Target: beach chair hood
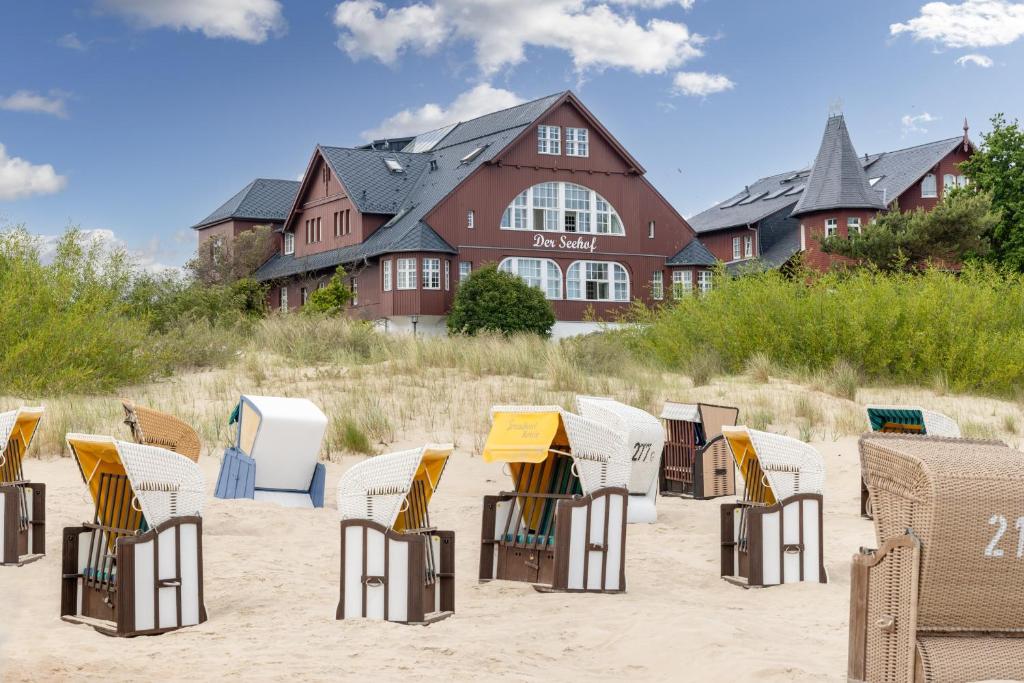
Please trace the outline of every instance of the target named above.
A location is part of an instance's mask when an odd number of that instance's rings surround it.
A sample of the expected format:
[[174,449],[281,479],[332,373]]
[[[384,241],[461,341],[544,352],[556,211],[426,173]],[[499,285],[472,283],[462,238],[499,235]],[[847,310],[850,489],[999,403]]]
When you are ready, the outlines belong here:
[[658,476],[659,467],[665,440],[665,430],[660,420],[647,412],[611,399],[599,397],[579,396],[576,401],[578,413],[584,418],[609,426],[616,431],[626,435],[626,446],[632,466],[628,487],[630,494],[645,495],[650,491]]
[[237,447],[243,453],[256,461],[255,488],[276,491],[292,491],[307,492],[318,461],[319,453],[327,425],[327,417],[315,404],[306,399],[243,395],[239,401]]
[[439,482],[447,461],[454,449],[453,444],[429,444],[419,448],[371,457],[352,466],[340,479],[337,490],[337,499],[340,518],[370,520],[400,532],[405,529],[395,527],[414,481],[423,481],[425,496],[428,503]]
[[665,401],[660,417],[666,420],[674,420],[697,423],[700,423],[700,416],[699,409],[697,404],[687,404],[669,401]]
[[6,448],[13,437],[17,439],[21,446],[20,451],[23,455],[27,451],[37,430],[40,421],[44,413],[44,407],[23,407],[10,411],[0,413],[0,448]]
[[886,431],[887,427],[897,426],[909,432],[920,430],[920,433],[932,436],[959,438],[961,434],[959,426],[955,420],[939,412],[927,410],[914,406],[878,405],[867,405],[866,412],[869,431],[875,432]]
[[809,445],[791,437],[755,430],[742,426],[723,426],[722,430],[741,473],[746,472],[745,464],[753,457],[757,460],[767,481],[769,498],[766,502],[771,504],[800,493],[822,494],[825,474],[823,459],[816,449]]
[[[201,516],[205,494],[204,478],[198,465],[186,457],[161,448],[120,441],[107,436],[68,434],[66,440],[97,508],[101,508],[101,474],[126,475],[139,508],[151,529],[176,516]],[[113,520],[103,520],[114,527]]]

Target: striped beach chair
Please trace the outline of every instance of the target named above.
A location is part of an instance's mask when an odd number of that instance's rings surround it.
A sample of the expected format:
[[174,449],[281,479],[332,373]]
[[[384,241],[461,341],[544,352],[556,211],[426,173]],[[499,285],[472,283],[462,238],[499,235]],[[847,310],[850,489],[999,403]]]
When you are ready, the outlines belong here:
[[45,485],[26,480],[23,469],[23,460],[36,433],[44,412],[43,407],[24,407],[0,414],[0,510],[0,565],[20,566],[39,559],[45,555]]

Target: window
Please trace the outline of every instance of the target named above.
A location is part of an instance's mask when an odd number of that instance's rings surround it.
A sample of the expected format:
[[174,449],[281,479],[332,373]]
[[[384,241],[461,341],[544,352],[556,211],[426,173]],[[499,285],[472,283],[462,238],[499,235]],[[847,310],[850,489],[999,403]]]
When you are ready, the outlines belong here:
[[388,292],[392,290],[392,261],[390,259],[382,261],[383,287],[383,291]]
[[693,288],[692,271],[673,271],[673,291],[672,289],[673,298],[678,299],[685,295],[690,294]]
[[319,243],[322,241],[321,224],[321,218],[316,218],[315,235],[315,241]]
[[625,268],[620,264],[613,262],[587,261],[577,261],[570,266],[566,274],[567,298],[571,299],[593,301],[629,301],[629,279]]
[[450,261],[446,260],[444,262],[444,287],[445,291],[450,291]]
[[588,133],[588,129],[584,128],[573,128],[567,127],[565,131],[565,139],[566,155],[570,156],[585,157],[589,156]]
[[334,236],[337,237],[341,236],[341,212],[333,212],[334,230]]
[[744,236],[744,258],[753,258],[753,236],[749,235]]
[[560,144],[560,135],[561,129],[556,126],[543,126],[538,126],[538,153],[549,155],[558,155],[561,153]]
[[473,210],[467,210],[467,229],[474,229],[475,225],[475,216]]
[[848,217],[847,222],[847,228],[848,236],[854,234],[861,234],[861,219],[858,217]]
[[389,172],[394,173],[403,173],[404,169],[400,162],[396,159],[392,158],[385,158],[384,162]]
[[344,212],[344,222],[345,226],[344,229],[344,234],[347,235],[351,234],[351,227],[350,218],[351,210],[347,208]]
[[279,292],[279,309],[283,312],[288,312],[289,308],[288,297],[288,286],[281,286]]
[[837,219],[833,218],[830,218],[825,220],[825,233],[826,237],[830,237],[836,235],[838,223]]
[[957,183],[958,187],[965,187],[969,184],[969,179],[963,175],[958,175],[957,178]]
[[734,237],[732,240],[732,259],[737,260],[741,258],[741,237]]
[[354,277],[350,279],[350,289],[352,296],[350,300],[350,306],[354,307],[359,305],[359,294],[358,281]]
[[648,235],[649,239],[654,239],[655,235],[655,221],[650,221],[648,226],[649,230],[649,234]]
[[397,260],[397,279],[396,288],[399,290],[412,290],[416,289],[416,258],[401,258]]
[[324,280],[321,280],[317,285],[317,290],[323,289],[327,286],[328,282]]
[[482,145],[475,148],[467,154],[460,159],[460,164],[467,164],[471,162],[479,156],[486,147],[486,145]]
[[712,289],[712,271],[708,270],[698,271],[698,288],[701,293],[709,291]]
[[284,235],[284,254],[289,255],[294,254],[295,248],[295,237],[294,233],[290,232],[286,232]]
[[471,262],[467,261],[460,261],[459,264],[459,282],[466,280],[470,275],[472,270],[472,266]]
[[879,182],[882,178],[881,176],[877,177],[871,178],[869,180],[869,185],[873,187],[875,184]]
[[957,177],[952,174],[945,174],[943,177],[943,188],[944,192],[953,189],[957,187]]
[[[505,210],[500,225],[501,229],[624,235],[624,229],[618,214],[609,202],[592,190],[578,184],[563,182],[546,182],[534,186],[519,194]],[[648,229],[653,236],[653,221]]]
[[554,261],[547,259],[521,258],[506,258],[499,265],[499,270],[519,276],[529,285],[543,291],[547,299],[562,299],[562,276],[561,269]]
[[655,271],[652,275],[651,291],[653,300],[663,300],[664,296],[664,286],[663,271]]
[[305,306],[308,300],[308,291],[306,287],[300,287],[300,305]]
[[309,244],[311,240],[310,220],[306,219],[304,224],[305,228],[305,244]]
[[440,259],[436,258],[423,258],[423,289],[440,289]]
[[936,176],[930,173],[925,175],[921,184],[921,196],[924,198],[932,198],[937,197]]

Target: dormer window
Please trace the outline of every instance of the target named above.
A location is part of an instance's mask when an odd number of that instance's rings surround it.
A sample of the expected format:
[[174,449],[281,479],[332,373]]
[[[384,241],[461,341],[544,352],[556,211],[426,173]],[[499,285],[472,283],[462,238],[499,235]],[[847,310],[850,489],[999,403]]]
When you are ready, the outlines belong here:
[[294,233],[290,232],[284,232],[284,244],[283,246],[285,255],[289,255],[294,254],[295,248],[295,238]]
[[542,125],[537,127],[538,145],[538,153],[548,155],[561,155],[561,131],[560,127],[554,126],[546,126]]
[[937,187],[936,176],[930,172],[929,174],[925,175],[921,184],[921,194],[922,198],[933,198],[937,197]]
[[404,168],[398,160],[393,158],[385,158],[384,162],[386,166],[391,173],[404,173]]

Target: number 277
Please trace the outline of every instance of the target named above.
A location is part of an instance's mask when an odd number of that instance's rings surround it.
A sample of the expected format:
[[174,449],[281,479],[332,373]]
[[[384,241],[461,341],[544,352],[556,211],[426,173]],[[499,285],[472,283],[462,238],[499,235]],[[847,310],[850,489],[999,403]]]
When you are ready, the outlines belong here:
[[[995,533],[985,550],[985,556],[998,558],[1004,556],[1004,550],[998,547],[1000,541],[1007,530],[1008,526],[1008,522],[1006,516],[995,514],[989,518],[989,525],[996,526],[997,528]],[[1024,557],[1024,516],[1016,518],[1015,527],[1018,533],[1018,537],[1016,553],[1016,558],[1020,559]]]

